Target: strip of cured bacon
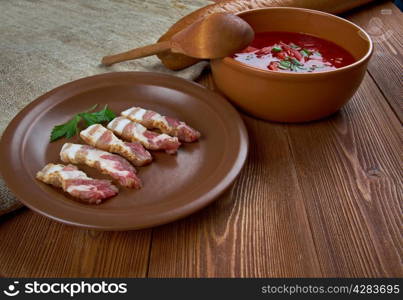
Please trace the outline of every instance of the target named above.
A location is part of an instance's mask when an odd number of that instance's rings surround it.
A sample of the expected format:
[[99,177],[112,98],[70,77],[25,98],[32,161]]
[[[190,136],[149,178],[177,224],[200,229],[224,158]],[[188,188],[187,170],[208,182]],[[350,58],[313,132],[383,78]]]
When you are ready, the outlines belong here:
[[139,107],[133,107],[121,112],[121,115],[133,121],[141,124],[149,129],[159,129],[163,133],[178,137],[179,140],[183,142],[193,142],[199,139],[201,133],[199,132],[188,125],[184,122],[178,120],[167,116],[163,116],[156,112],[151,110],[147,110]]
[[137,177],[135,168],[125,159],[117,155],[105,151],[99,150],[93,147],[86,145],[67,143],[65,143],[62,148],[60,155],[62,161],[67,163],[78,164],[84,164],[97,169],[102,173],[110,176],[114,179],[121,185],[125,187],[139,189],[142,185],[141,180]]
[[118,193],[118,189],[108,180],[103,180],[93,179],[89,177],[83,172],[73,165],[66,165],[49,163],[40,171],[36,174],[36,178],[44,183],[49,184],[62,189],[67,193],[81,201],[90,204],[100,204],[103,200],[114,196]]
[[112,130],[115,134],[126,140],[133,142],[140,142],[146,149],[153,150],[163,150],[170,154],[175,154],[180,145],[180,143],[177,137],[172,137],[166,134],[161,134],[151,131],[147,130],[144,126],[138,123],[130,121],[129,119],[122,117],[118,117],[113,120],[107,125],[108,129]]
[[95,124],[90,126],[86,129],[80,132],[81,138],[88,144],[99,149],[110,152],[118,154],[124,157],[130,161],[136,166],[144,166],[152,161],[152,157],[150,153],[146,150],[144,148],[141,143],[137,142],[130,143],[123,141],[114,135],[112,131],[99,124]]

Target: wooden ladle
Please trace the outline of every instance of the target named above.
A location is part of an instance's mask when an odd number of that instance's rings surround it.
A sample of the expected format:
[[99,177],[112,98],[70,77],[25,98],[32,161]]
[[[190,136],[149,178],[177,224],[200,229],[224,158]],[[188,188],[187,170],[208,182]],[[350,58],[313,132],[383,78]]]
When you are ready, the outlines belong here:
[[104,56],[101,63],[108,66],[115,63],[144,57],[153,55],[170,50],[175,53],[180,53],[192,57],[202,59],[213,59],[227,56],[247,46],[254,39],[254,32],[250,25],[240,18],[232,14],[220,13],[215,13],[190,25],[174,35],[169,41],[165,41],[109,56]]

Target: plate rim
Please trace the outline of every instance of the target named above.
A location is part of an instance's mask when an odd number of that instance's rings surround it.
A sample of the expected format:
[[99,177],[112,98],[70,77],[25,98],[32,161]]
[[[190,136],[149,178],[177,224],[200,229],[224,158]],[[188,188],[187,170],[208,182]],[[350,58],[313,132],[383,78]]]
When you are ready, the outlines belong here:
[[[17,113],[4,130],[0,140],[0,155],[5,160],[5,164],[0,164],[0,174],[10,191],[25,205],[36,212],[60,223],[76,226],[82,228],[105,231],[112,231],[135,230],[149,228],[169,223],[190,215],[202,209],[214,201],[225,191],[229,188],[238,176],[245,164],[249,150],[249,137],[244,123],[238,111],[221,95],[213,91],[198,83],[175,76],[167,74],[155,72],[140,72],[130,71],[128,72],[109,72],[81,78],[63,84],[47,92],[33,100]],[[12,169],[9,163],[10,159],[6,159],[10,153],[7,141],[11,141],[14,133],[18,128],[20,123],[32,109],[40,104],[52,95],[62,90],[83,82],[98,79],[105,80],[111,77],[142,76],[156,76],[169,81],[172,80],[182,84],[195,87],[204,93],[211,94],[220,105],[229,110],[236,116],[237,120],[239,135],[239,149],[233,162],[231,167],[225,175],[216,183],[212,189],[182,206],[164,213],[163,217],[145,224],[137,226],[120,226],[85,224],[64,219],[37,208],[28,201],[25,200],[27,194],[22,189],[18,189],[12,182],[10,178],[16,176],[8,174],[6,169]]]

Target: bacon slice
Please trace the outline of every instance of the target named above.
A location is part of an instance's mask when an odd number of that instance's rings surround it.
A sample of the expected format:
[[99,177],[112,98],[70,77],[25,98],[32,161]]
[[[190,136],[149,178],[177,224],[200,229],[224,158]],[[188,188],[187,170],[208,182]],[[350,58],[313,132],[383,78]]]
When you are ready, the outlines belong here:
[[170,154],[175,154],[180,145],[177,137],[172,137],[166,134],[160,134],[147,130],[145,127],[138,123],[130,121],[129,119],[122,117],[118,117],[111,121],[107,126],[110,129],[117,135],[125,139],[133,142],[137,141],[141,143],[146,149],[153,150],[164,150]]
[[80,132],[81,138],[88,144],[99,149],[107,151],[113,153],[119,154],[124,157],[130,161],[136,166],[144,166],[152,161],[152,157],[150,153],[146,150],[144,148],[141,143],[137,142],[130,143],[124,142],[115,136],[112,131],[99,124],[95,124],[90,126],[86,129]]
[[108,180],[103,180],[93,179],[89,177],[83,172],[73,165],[66,165],[49,163],[40,171],[36,175],[37,179],[46,183],[62,189],[67,193],[81,201],[90,204],[100,204],[103,200],[114,196],[118,193],[118,189]]
[[91,167],[93,167],[117,180],[120,185],[130,188],[142,188],[141,180],[137,177],[135,168],[126,160],[120,156],[85,145],[65,143],[62,148],[60,155],[62,161],[67,163],[80,164],[85,164]]
[[193,142],[199,139],[201,133],[192,128],[185,123],[174,118],[163,116],[156,112],[151,110],[147,110],[139,107],[133,107],[121,112],[121,115],[133,121],[141,124],[149,129],[159,129],[163,133],[178,137],[179,140],[183,142]]

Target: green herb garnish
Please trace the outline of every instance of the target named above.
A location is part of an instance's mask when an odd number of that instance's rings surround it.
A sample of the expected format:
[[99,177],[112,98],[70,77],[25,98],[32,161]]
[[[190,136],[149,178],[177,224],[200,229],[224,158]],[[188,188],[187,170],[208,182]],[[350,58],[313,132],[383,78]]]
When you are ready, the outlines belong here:
[[291,62],[286,60],[282,60],[281,62],[280,60],[280,64],[287,67],[290,67],[291,63]]
[[115,118],[116,116],[112,111],[108,109],[106,104],[103,110],[96,112],[90,113],[89,111],[94,110],[97,104],[90,109],[82,113],[76,114],[72,119],[65,123],[60,125],[56,125],[52,130],[50,138],[50,143],[63,137],[70,138],[77,134],[78,130],[78,126],[81,120],[84,119],[87,126],[88,126],[105,122],[108,122]]
[[273,48],[272,46],[272,52],[281,52],[282,50],[282,48],[278,46],[274,46]]
[[286,70],[286,69],[290,69],[291,65],[291,62],[290,61],[282,60],[281,62],[280,60],[279,67],[280,68]]
[[300,51],[300,52],[302,56],[308,56],[312,54],[312,52],[307,49],[305,49],[305,48]]
[[300,47],[293,43],[291,43],[288,45],[292,48],[296,49],[300,48]]
[[301,62],[294,58],[291,59],[293,60],[291,60],[293,64],[294,64],[298,66],[302,66],[303,64]]
[[116,116],[112,111],[107,108],[107,105],[105,105],[104,109],[98,112],[91,113],[85,112],[78,115],[83,118],[87,124],[87,126],[90,126],[94,124],[99,124],[104,122],[108,122],[115,118]]
[[68,122],[54,127],[51,133],[50,142],[52,142],[58,139],[63,137],[70,138],[77,134],[77,126],[81,119],[81,117],[77,115],[76,115],[69,121]]

